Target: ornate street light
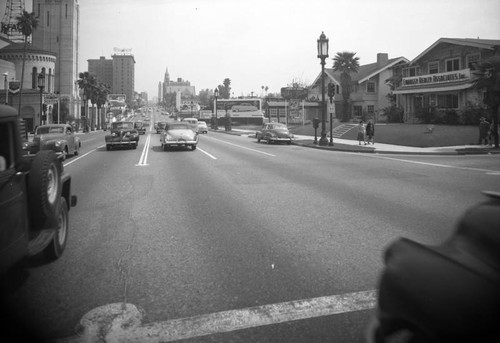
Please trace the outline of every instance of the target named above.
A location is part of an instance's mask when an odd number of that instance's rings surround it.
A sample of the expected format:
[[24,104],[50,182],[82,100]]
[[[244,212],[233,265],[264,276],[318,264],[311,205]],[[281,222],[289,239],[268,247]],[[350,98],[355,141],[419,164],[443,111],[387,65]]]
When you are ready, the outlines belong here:
[[219,94],[218,88],[219,87],[215,88],[214,93],[215,103],[214,107],[215,117],[214,130],[218,130],[218,126],[217,109],[217,101]]
[[326,107],[325,98],[325,89],[324,70],[325,60],[328,56],[329,39],[325,35],[323,32],[322,33],[317,41],[317,45],[318,57],[321,61],[321,76],[322,86],[321,93],[322,91],[321,112],[321,121],[322,125],[321,132],[321,137],[318,144],[324,146],[328,145],[328,140],[326,136],[326,116],[325,105]]
[[[38,87],[40,90],[40,114],[39,116],[43,119],[42,115],[43,111],[43,90],[45,87],[45,76],[43,73],[39,73],[37,79],[37,83]],[[35,124],[36,126],[36,123]]]

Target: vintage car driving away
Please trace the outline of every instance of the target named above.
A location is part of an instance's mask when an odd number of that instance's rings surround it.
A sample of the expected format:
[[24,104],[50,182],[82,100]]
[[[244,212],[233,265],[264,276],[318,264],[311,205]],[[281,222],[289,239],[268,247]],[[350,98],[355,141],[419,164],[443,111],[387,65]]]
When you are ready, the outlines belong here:
[[281,123],[275,123],[271,122],[264,125],[261,131],[257,131],[256,134],[257,142],[260,142],[262,140],[266,141],[269,144],[273,142],[279,143],[280,142],[285,142],[290,145],[294,138],[293,133],[290,132],[285,124]]
[[208,129],[207,125],[205,121],[199,121],[198,124],[198,133],[208,133]]
[[23,150],[29,154],[35,154],[39,151],[44,150],[52,150],[65,161],[68,154],[78,155],[81,145],[81,141],[74,133],[73,127],[68,124],[48,124],[46,125],[42,125],[37,127],[32,141],[23,143]]
[[140,135],[141,134],[145,134],[146,132],[146,128],[145,124],[141,121],[138,121],[134,122],[134,127]]
[[160,133],[165,129],[167,122],[163,122],[159,121],[161,122],[157,122],[156,127],[156,133]]
[[198,133],[192,129],[192,125],[187,122],[169,122],[166,126],[165,130],[161,132],[161,136],[160,139],[162,148],[165,152],[169,147],[178,146],[191,147],[192,151],[196,149],[198,142]]
[[71,194],[71,176],[64,172],[62,163],[52,150],[42,150],[33,155],[25,155],[22,150],[22,136],[16,109],[0,104],[0,258],[0,275],[4,274],[25,257],[36,255],[43,252],[43,256],[47,262],[58,258],[62,255],[67,243],[69,225],[69,211],[72,206],[76,206],[77,198]]
[[136,149],[139,141],[139,134],[134,127],[134,122],[121,121],[117,122],[111,123],[110,134],[105,136],[106,148],[108,151],[115,147],[126,147]]

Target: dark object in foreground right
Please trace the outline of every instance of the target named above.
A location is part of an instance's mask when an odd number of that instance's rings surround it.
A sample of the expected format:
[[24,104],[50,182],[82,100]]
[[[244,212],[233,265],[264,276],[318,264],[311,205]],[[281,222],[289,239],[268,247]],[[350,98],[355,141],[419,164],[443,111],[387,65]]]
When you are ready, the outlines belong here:
[[405,238],[401,238],[388,247],[385,254],[385,268],[380,279],[376,316],[370,324],[367,333],[367,342],[373,343],[460,342],[500,342],[500,192],[483,192],[489,199],[466,211],[460,220],[456,230],[450,238],[439,246],[431,246],[423,245]]

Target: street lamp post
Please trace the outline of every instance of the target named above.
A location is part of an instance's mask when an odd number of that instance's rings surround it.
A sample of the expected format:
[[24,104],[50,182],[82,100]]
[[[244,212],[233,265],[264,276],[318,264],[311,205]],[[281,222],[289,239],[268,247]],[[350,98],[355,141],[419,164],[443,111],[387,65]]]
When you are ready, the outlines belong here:
[[325,60],[328,56],[328,45],[329,41],[323,32],[322,33],[317,41],[317,45],[318,57],[321,61],[321,79],[322,85],[321,90],[322,94],[321,109],[321,120],[322,124],[321,137],[319,141],[319,146],[324,146],[328,145],[328,140],[326,136],[326,117],[325,104],[326,106],[325,99],[325,89],[324,70]]
[[8,74],[6,71],[4,74],[3,72],[4,78],[5,95],[5,104],[8,105],[8,87],[9,89],[8,80]]
[[219,93],[218,88],[215,88],[214,93],[215,103],[214,107],[215,117],[215,121],[213,129],[216,130],[218,130],[218,126],[217,109],[217,101]]
[[[43,116],[42,115],[43,109],[43,90],[45,86],[45,76],[43,73],[39,73],[37,78],[38,84],[37,83],[39,90],[40,88],[40,112],[39,117]],[[37,120],[35,123],[36,126],[37,122]],[[43,120],[43,117],[42,118]]]

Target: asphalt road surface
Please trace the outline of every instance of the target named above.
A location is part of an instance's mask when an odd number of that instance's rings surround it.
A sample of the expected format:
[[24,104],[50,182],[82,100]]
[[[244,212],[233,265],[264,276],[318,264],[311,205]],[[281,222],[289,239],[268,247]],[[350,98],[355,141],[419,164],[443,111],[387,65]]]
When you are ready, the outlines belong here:
[[19,338],[30,332],[37,337],[76,340],[75,335],[86,330],[80,321],[91,311],[137,310],[134,330],[121,333],[132,341],[155,342],[183,339],[190,342],[364,342],[365,329],[374,311],[378,276],[383,266],[383,250],[401,235],[425,244],[439,244],[449,236],[463,211],[483,199],[482,190],[500,191],[500,155],[462,156],[391,156],[325,151],[296,146],[261,144],[252,138],[212,132],[201,136],[197,151],[174,149],[167,152],[161,150],[158,133],[147,131],[136,150],[105,150],[103,132],[82,135],[83,145],[80,155],[66,160],[65,168],[72,176],[74,193],[78,195],[78,205],[70,211],[69,241],[63,257],[50,265],[39,265],[34,258],[14,276],[8,288],[2,291],[2,303],[18,326]]

